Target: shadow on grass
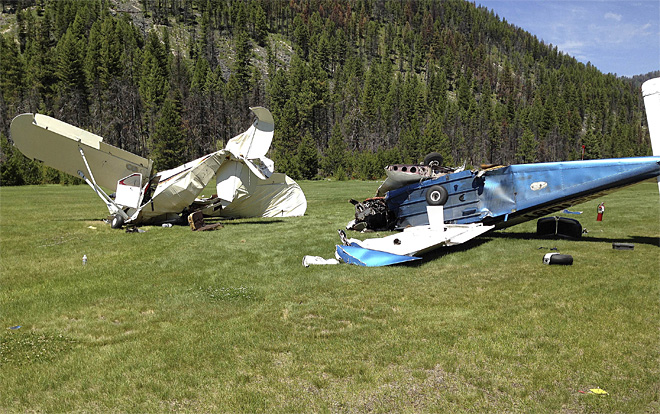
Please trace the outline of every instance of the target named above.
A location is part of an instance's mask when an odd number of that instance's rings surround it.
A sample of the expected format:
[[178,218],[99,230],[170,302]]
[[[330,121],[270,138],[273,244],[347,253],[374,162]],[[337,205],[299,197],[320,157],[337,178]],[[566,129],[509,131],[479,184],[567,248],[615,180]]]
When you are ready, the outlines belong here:
[[[256,219],[251,220],[249,219],[238,219],[216,218],[205,218],[204,221],[206,225],[219,223],[224,226],[233,225],[251,225],[258,224],[262,225],[271,224],[277,224],[285,221],[281,219],[272,219],[268,220]],[[100,224],[104,224],[111,225],[103,219],[95,218],[78,218],[74,219],[66,218],[52,219],[52,221],[59,222],[97,222]],[[147,228],[154,227],[162,227],[162,224],[143,224],[128,224],[124,226],[124,228],[131,227],[143,227]],[[186,222],[180,221],[181,222],[170,223],[174,226],[188,227],[190,225]]]
[[[535,233],[527,232],[508,233],[496,232],[490,232],[485,236],[474,239],[460,245],[439,248],[421,256],[421,260],[412,262],[403,263],[395,266],[414,267],[418,267],[428,262],[440,259],[445,256],[454,253],[467,251],[485,244],[495,239],[509,239],[534,240],[545,241],[563,239],[558,237],[552,238],[550,237],[540,236]],[[576,239],[564,239],[580,242],[591,242],[608,243],[621,242],[637,244],[645,244],[653,246],[660,247],[660,238],[641,236],[631,236],[625,239],[619,238],[587,237]]]
[[424,254],[419,261],[411,262],[408,266],[418,267],[428,262],[440,259],[445,256],[455,253],[467,251],[485,244],[492,240],[491,238],[487,237],[479,237],[459,245],[446,247],[442,247]]
[[92,218],[71,218],[63,216],[62,217],[54,218],[53,218],[48,221],[57,222],[95,222],[103,224],[110,224],[105,221],[105,218],[94,217]]
[[535,240],[570,240],[580,242],[591,242],[608,243],[621,242],[639,244],[646,244],[658,247],[660,247],[660,238],[656,237],[636,236],[629,236],[626,238],[616,238],[594,237],[588,236],[578,239],[555,237],[540,236],[535,233],[527,232],[518,232],[514,233],[502,232],[492,232],[487,234],[488,236],[495,239],[512,239]]
[[[253,225],[257,224],[261,225],[282,223],[285,220],[277,219],[273,219],[267,220],[257,219],[249,221],[242,221],[243,219],[231,219],[221,218],[217,219],[209,218],[205,218],[204,221],[208,224],[220,223],[225,226],[236,225]],[[188,225],[187,223],[184,225]]]

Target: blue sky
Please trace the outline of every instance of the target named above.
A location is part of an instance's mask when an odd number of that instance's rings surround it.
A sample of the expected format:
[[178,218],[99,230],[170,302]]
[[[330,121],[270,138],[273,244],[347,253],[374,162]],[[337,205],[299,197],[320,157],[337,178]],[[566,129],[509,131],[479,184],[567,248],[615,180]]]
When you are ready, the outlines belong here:
[[499,17],[537,36],[540,40],[558,47],[558,49],[584,63],[589,62],[604,73],[615,73],[620,76],[631,76],[660,70],[660,0],[578,0],[476,0],[476,3],[494,11]]

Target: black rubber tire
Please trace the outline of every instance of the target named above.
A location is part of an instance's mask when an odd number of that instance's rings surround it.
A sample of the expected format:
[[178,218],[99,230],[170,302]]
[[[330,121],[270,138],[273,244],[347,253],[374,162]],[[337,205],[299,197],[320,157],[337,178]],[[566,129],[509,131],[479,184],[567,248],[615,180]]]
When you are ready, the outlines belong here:
[[121,229],[124,223],[124,219],[121,216],[117,215],[115,215],[112,217],[111,224],[111,228],[116,229]]
[[428,205],[434,206],[443,205],[447,202],[448,198],[448,192],[443,186],[439,185],[430,186],[426,191],[425,197]]
[[571,255],[563,254],[553,254],[550,258],[548,264],[553,265],[572,265],[573,263],[573,258]]
[[423,165],[430,166],[439,166],[443,165],[443,159],[442,155],[436,152],[433,152],[426,155],[423,162]]

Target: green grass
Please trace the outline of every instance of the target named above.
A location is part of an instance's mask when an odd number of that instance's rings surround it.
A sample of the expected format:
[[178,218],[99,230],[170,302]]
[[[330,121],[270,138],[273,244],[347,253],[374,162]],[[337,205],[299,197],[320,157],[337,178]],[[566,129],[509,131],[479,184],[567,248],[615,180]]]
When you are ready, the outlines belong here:
[[[0,412],[651,412],[660,411],[660,305],[660,214],[657,183],[647,182],[572,208],[585,211],[578,219],[589,232],[581,241],[539,239],[534,236],[535,221],[484,236],[466,246],[450,249],[411,267],[363,268],[345,265],[302,268],[303,255],[333,256],[338,230],[352,218],[353,208],[346,200],[370,197],[376,190],[377,182],[301,182],[309,203],[308,213],[301,218],[228,220],[220,231],[196,233],[185,227],[149,227],[141,234],[113,230],[101,221],[108,212],[87,186],[0,187],[1,284],[0,297]],[[574,266],[544,266],[541,258],[553,247],[574,257]],[[612,250],[612,242],[635,242],[634,251]],[[595,222],[598,202],[606,201],[604,222]],[[609,392],[607,396],[579,393],[597,386]],[[89,257],[88,266],[81,266],[83,253]]]

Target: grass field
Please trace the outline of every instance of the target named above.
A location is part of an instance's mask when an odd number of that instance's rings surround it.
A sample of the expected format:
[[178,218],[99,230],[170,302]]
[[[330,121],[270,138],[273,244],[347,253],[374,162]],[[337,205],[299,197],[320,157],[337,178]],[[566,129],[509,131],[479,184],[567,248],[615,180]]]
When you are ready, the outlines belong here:
[[[304,254],[332,257],[338,238],[336,232],[352,218],[354,208],[346,200],[373,196],[377,182],[301,182],[310,204],[305,217],[226,221],[219,231],[195,233],[186,227],[145,227],[145,234],[113,230],[101,221],[108,211],[87,186],[0,187],[1,288],[0,293],[0,412],[270,412],[660,412],[660,213],[657,183],[649,181],[572,208],[585,213],[578,217],[588,232],[581,241],[536,239],[534,222],[491,233],[464,246],[433,255],[418,265],[368,269],[349,265],[302,267]],[[573,266],[545,266],[541,258],[553,248],[575,257]],[[633,251],[612,250],[612,242],[634,242]],[[604,222],[596,222],[596,205],[605,200]],[[598,386],[610,394],[602,397],[587,391]],[[88,265],[82,266],[82,254],[88,255]]]

